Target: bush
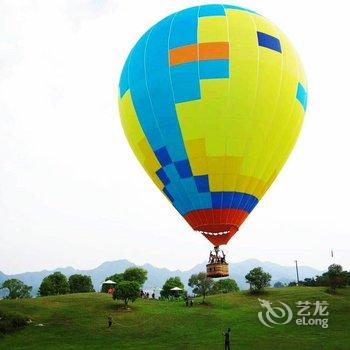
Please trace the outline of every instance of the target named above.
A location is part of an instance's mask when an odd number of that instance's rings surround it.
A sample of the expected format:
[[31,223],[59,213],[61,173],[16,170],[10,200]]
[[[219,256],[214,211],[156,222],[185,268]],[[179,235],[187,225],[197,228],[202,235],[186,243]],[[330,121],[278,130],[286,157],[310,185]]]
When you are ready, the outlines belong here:
[[0,310],[0,334],[6,334],[19,330],[23,328],[27,325],[27,317],[24,316],[20,314],[14,313],[6,313]]
[[239,288],[235,280],[230,278],[224,278],[226,279],[221,279],[215,282],[214,283],[213,289],[212,292],[214,294],[224,293],[237,292],[239,291]]
[[285,284],[283,282],[279,281],[276,282],[276,284],[275,282],[273,287],[276,288],[281,288],[285,287]]

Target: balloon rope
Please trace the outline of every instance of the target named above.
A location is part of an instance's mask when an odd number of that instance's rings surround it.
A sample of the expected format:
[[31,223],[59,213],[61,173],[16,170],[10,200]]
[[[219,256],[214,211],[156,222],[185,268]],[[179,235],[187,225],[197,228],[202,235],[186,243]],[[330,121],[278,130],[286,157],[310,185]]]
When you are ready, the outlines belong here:
[[[224,321],[224,308],[223,304],[224,298],[223,294],[223,289],[222,284],[220,289],[221,299],[221,327],[220,334],[222,335],[223,332],[225,332]],[[222,253],[224,254],[224,252],[222,249]],[[227,249],[226,252],[225,257],[227,254]],[[225,349],[225,344],[224,347]]]
[[112,323],[125,328],[138,327],[141,325],[143,325],[147,323],[152,320],[153,322],[154,318],[152,317],[147,319],[142,322],[136,324],[130,325],[125,325],[118,322],[114,322]]
[[221,333],[224,329],[224,321],[223,316],[224,318],[223,311],[223,290],[221,286]]

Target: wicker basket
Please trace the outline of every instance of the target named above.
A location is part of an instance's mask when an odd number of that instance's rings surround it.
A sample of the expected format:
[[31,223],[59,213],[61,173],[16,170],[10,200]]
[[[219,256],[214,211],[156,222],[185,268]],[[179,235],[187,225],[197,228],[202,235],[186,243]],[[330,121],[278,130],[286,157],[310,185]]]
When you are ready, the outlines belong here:
[[216,263],[210,263],[206,265],[207,271],[207,276],[212,278],[216,278],[225,277],[229,276],[229,268],[228,263],[224,262]]

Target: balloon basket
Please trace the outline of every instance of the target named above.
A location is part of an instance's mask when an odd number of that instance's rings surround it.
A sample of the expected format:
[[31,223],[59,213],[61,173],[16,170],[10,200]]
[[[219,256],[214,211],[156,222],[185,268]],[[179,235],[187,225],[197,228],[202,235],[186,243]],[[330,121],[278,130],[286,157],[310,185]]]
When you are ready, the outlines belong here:
[[229,275],[229,267],[228,263],[224,262],[220,263],[219,262],[217,263],[210,263],[206,265],[207,273],[207,277],[214,278],[228,277]]

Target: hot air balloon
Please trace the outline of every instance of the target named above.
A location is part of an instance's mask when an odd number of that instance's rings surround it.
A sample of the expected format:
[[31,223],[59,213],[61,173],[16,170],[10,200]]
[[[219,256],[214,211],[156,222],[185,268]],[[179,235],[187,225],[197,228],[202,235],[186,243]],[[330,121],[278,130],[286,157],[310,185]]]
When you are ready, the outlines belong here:
[[186,9],[170,15],[153,26],[140,38],[127,57],[119,82],[119,107],[122,124],[127,138],[134,153],[154,183],[194,230],[199,232],[215,246],[206,269],[210,277],[228,276],[228,266],[219,245],[226,245],[261,199],[276,177],[287,159],[295,143],[301,128],[307,101],[307,85],[303,67],[295,50],[285,35],[273,24],[264,17],[250,10],[230,5],[205,5]]

